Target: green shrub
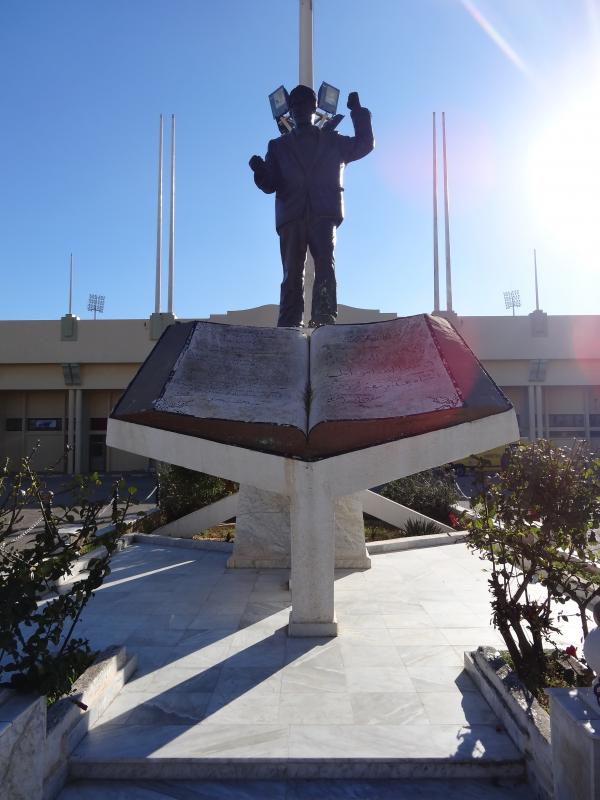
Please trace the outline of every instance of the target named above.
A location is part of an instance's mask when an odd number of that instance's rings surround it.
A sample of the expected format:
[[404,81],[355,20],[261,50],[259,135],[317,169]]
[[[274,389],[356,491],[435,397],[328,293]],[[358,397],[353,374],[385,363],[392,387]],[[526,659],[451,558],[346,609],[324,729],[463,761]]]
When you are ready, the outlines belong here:
[[[97,474],[85,478],[77,477],[74,489],[76,500],[67,507],[53,509],[48,501],[49,495],[42,480],[31,467],[31,457],[23,459],[17,471],[9,475],[10,463],[8,458],[0,469],[0,678],[8,679],[14,689],[46,694],[50,703],[68,692],[72,684],[92,661],[93,654],[86,639],[74,638],[75,627],[87,602],[110,572],[109,562],[124,528],[123,521],[135,489],[131,488],[124,503],[115,494],[112,504],[112,529],[98,535],[99,513],[111,503],[110,498],[93,502],[87,499],[89,492],[100,484]],[[87,571],[64,592],[56,593],[56,583],[72,573],[75,562],[92,544],[96,547],[104,546],[100,555],[90,560]],[[34,505],[39,508],[42,523],[32,531],[31,537],[22,537],[18,542],[15,534],[24,508]],[[67,534],[60,529],[73,523],[78,527]]]
[[407,537],[437,534],[441,533],[442,529],[432,520],[422,520],[413,518],[406,521],[402,528],[402,535]]
[[594,570],[598,561],[592,529],[600,524],[600,461],[589,454],[580,442],[570,450],[555,447],[550,441],[541,440],[514,448],[502,474],[482,488],[481,494],[471,500],[478,517],[467,522],[469,546],[491,565],[489,585],[492,596],[493,621],[503,638],[517,673],[533,693],[538,693],[548,680],[549,665],[548,654],[544,647],[559,630],[558,623],[567,619],[563,605],[570,599],[577,605],[583,636],[588,632],[586,610],[591,601],[600,595],[600,574]]
[[161,464],[158,471],[159,491],[159,507],[166,517],[166,521],[170,522],[234,493],[238,490],[237,484],[227,480],[173,465]]
[[381,495],[396,502],[445,524],[449,524],[453,504],[458,501],[459,496],[452,473],[444,470],[429,470],[390,482],[379,490]]

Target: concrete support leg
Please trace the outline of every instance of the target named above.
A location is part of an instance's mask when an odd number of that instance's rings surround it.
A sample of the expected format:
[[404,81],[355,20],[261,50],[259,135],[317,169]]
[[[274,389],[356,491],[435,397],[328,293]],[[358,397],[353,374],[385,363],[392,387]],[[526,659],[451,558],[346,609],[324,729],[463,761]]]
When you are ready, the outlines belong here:
[[312,465],[308,463],[295,463],[290,508],[291,536],[291,581],[292,603],[288,632],[291,637],[325,636],[337,636],[337,631],[334,604],[334,573],[335,553],[334,530],[334,502],[326,484],[316,480]]
[[536,423],[535,400],[535,385],[528,385],[528,417],[529,433],[528,437],[530,442],[535,441],[536,437]]
[[75,453],[74,464],[75,472],[79,474],[82,470],[82,415],[82,389],[75,389],[75,423],[74,427],[75,433]]
[[75,419],[75,392],[72,388],[68,390],[67,425],[67,441],[68,447],[67,470],[68,474],[73,474],[74,470],[74,451],[75,433],[74,429]]
[[545,434],[544,429],[543,402],[542,395],[542,385],[535,385],[536,395],[536,406],[537,428],[537,434],[536,438],[544,438]]

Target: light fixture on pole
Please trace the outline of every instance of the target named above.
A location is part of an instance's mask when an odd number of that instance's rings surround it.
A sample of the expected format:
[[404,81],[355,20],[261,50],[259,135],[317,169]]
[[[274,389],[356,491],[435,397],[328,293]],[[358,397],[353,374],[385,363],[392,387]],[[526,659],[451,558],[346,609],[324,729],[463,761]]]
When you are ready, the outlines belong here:
[[505,304],[506,309],[512,308],[512,312],[513,318],[515,315],[515,308],[521,306],[521,303],[519,290],[512,290],[503,292],[504,296]]
[[[345,116],[337,113],[340,90],[326,82],[322,82],[318,94],[315,125],[324,130],[334,130]],[[281,85],[268,96],[272,114],[280,132],[284,134],[290,132],[294,126],[294,122],[290,115],[289,108],[289,94],[285,86]]]
[[94,294],[89,294],[88,305],[88,311],[94,311],[94,320],[96,320],[97,313],[104,313],[105,296],[92,293]]

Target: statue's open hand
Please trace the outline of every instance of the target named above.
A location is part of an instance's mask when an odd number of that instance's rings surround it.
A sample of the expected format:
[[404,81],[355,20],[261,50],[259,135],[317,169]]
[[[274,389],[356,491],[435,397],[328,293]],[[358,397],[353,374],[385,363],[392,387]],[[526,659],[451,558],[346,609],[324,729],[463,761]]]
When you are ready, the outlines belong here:
[[249,161],[249,165],[253,172],[259,171],[264,168],[265,164],[264,160],[259,155],[253,155]]
[[358,93],[356,92],[351,92],[348,97],[347,104],[348,109],[352,111],[359,109],[361,106]]

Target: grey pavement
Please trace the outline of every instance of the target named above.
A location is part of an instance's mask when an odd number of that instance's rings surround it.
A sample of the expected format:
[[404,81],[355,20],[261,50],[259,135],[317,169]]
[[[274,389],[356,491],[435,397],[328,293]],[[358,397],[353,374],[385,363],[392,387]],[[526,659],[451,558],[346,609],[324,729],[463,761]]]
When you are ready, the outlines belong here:
[[[466,778],[512,778],[522,773],[521,757],[463,668],[463,652],[484,644],[501,647],[501,639],[492,627],[485,565],[461,544],[373,556],[371,571],[336,571],[336,606],[341,634],[335,639],[289,639],[286,633],[290,604],[286,570],[226,570],[226,553],[139,543],[115,556],[111,576],[87,608],[76,633],[87,635],[95,648],[124,643],[138,658],[139,668],[78,747],[72,760],[73,777],[84,781],[63,790],[60,800],[94,797],[403,797],[527,798],[527,787],[484,785]],[[315,794],[318,781],[269,781],[270,793],[244,794],[249,779],[279,776],[263,766],[283,763],[312,764],[314,778],[346,777],[331,770],[336,763],[371,765],[377,761],[411,763],[417,772],[398,775],[352,773],[354,781],[330,781],[329,794]],[[208,775],[185,774],[178,765],[212,763],[244,764],[244,784],[222,780],[222,793],[203,794]],[[409,792],[410,778],[421,777],[423,761],[435,766],[429,775],[449,780],[427,783],[429,793]],[[110,778],[111,793],[100,794],[86,781]],[[404,781],[375,782],[382,794],[375,794],[367,777],[403,777]],[[564,642],[577,644],[575,627],[564,631]],[[135,782],[126,784],[134,794],[118,794],[120,778]],[[479,773],[460,772],[466,764],[483,768]],[[397,794],[385,794],[389,783]],[[256,775],[247,764],[258,764]]]

